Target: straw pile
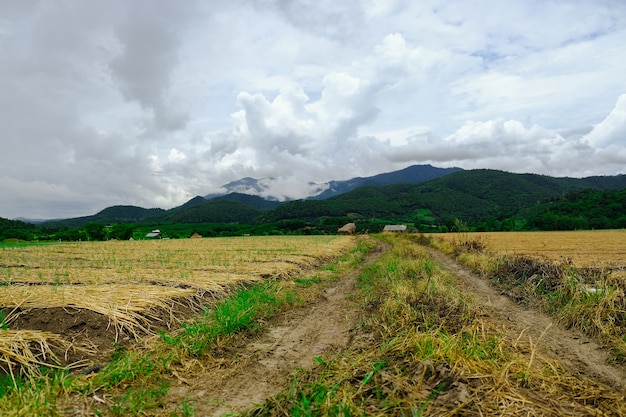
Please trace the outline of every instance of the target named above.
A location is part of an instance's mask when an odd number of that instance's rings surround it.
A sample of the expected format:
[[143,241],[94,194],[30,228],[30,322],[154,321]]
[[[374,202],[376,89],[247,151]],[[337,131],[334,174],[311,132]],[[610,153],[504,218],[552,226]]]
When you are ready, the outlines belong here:
[[[222,297],[236,287],[270,278],[287,278],[334,258],[355,245],[354,240],[335,236],[278,236],[274,237],[260,237],[151,241],[82,242],[0,249],[0,309],[11,312],[4,322],[9,325],[21,315],[27,315],[30,309],[63,308],[86,309],[102,315],[109,320],[109,328],[115,330],[115,342],[123,334],[134,338],[153,333],[156,325],[176,323],[183,318],[176,315],[182,310],[199,310],[201,302]],[[46,363],[50,357],[49,343],[67,350],[71,345],[56,334],[43,332],[23,331],[2,334],[5,340],[0,342],[5,364]],[[8,336],[24,338],[21,345]]]
[[116,332],[116,342],[120,332],[125,331],[136,337],[141,333],[150,333],[151,321],[159,321],[158,316],[150,313],[159,309],[171,311],[173,304],[182,302],[193,303],[197,290],[153,285],[115,284],[106,285],[74,286],[22,286],[18,289],[14,286],[0,288],[0,306],[8,308],[18,308],[23,309],[65,307],[91,310],[108,317]]
[[90,352],[83,347],[76,346],[69,342],[64,340],[61,336],[53,333],[33,330],[8,330],[0,330],[0,370],[5,373],[11,376],[14,384],[18,373],[21,373],[26,376],[31,378],[40,374],[40,366],[51,368],[59,367],[59,358],[55,355],[54,351],[66,353],[71,349]]

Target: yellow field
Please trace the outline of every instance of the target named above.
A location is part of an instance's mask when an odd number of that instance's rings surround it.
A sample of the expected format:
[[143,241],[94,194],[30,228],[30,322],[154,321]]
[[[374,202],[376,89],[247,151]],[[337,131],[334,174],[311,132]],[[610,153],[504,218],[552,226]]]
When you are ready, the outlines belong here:
[[84,242],[0,249],[0,307],[8,313],[9,328],[12,309],[67,307],[88,309],[107,316],[115,328],[144,329],[147,312],[155,308],[171,308],[173,303],[209,294],[218,297],[234,286],[269,278],[289,277],[311,267],[332,259],[354,246],[354,239],[346,236],[278,236],[274,237],[250,237],[141,241]]
[[465,239],[482,241],[490,252],[499,253],[527,255],[541,257],[559,261],[564,260],[571,260],[574,265],[581,267],[605,268],[617,271],[626,271],[626,230],[599,230],[597,231],[503,232],[444,234],[437,234],[441,238],[455,240]]

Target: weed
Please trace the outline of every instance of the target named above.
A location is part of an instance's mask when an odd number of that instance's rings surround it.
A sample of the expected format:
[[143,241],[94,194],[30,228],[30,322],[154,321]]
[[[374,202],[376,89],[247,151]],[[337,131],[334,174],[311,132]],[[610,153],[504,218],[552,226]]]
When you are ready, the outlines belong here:
[[377,371],[379,371],[382,367],[386,365],[386,361],[379,361],[374,364],[374,369],[371,370],[365,377],[362,382],[363,385],[367,384]]
[[116,399],[116,401],[108,408],[112,416],[121,416],[140,415],[144,414],[146,410],[154,409],[162,404],[162,400],[168,389],[168,385],[163,383],[155,387],[142,387],[129,390],[121,397]]
[[[542,360],[531,360],[494,329],[482,322],[476,308],[468,303],[450,275],[438,268],[423,251],[405,246],[411,239],[380,237],[394,247],[376,263],[365,267],[359,277],[357,299],[363,308],[359,326],[360,332],[347,350],[334,358],[317,358],[320,365],[309,372],[301,371],[293,379],[290,387],[248,413],[257,416],[288,415],[310,416],[325,415],[501,415],[505,409],[512,414],[532,415],[590,413],[589,402],[583,398],[591,389],[594,394],[593,407],[601,407],[610,413],[626,411],[621,396],[607,389],[599,389],[575,376],[564,376],[558,365]],[[560,398],[547,405],[544,397],[547,390]]]
[[318,276],[312,276],[314,277],[302,278],[298,278],[294,280],[295,283],[303,287],[309,287],[314,284],[321,282],[321,278]]
[[181,410],[181,412],[180,416],[183,417],[194,417],[195,415],[195,410],[193,406],[187,400],[182,402],[179,406]]
[[0,309],[0,329],[3,330],[8,330],[7,318],[6,317],[4,312],[5,311]]

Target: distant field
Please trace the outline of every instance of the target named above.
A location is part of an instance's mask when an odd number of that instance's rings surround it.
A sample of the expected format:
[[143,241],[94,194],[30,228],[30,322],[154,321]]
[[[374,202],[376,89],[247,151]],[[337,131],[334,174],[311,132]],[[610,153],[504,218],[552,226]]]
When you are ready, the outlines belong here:
[[235,286],[271,278],[288,278],[337,257],[356,245],[354,239],[346,236],[274,236],[270,237],[248,237],[137,241],[81,242],[47,245],[8,245],[0,248],[0,310],[4,315],[0,324],[12,332],[0,332],[0,363],[9,361],[4,354],[10,351],[16,337],[39,339],[51,336],[18,331],[14,333],[13,322],[33,323],[45,316],[45,324],[48,331],[63,333],[63,327],[54,328],[56,322],[63,315],[65,321],[72,319],[71,330],[90,331],[88,321],[73,317],[87,312],[105,317],[105,328],[115,329],[115,340],[120,334],[137,336],[149,331],[154,321],[171,321],[175,310],[187,307],[201,299],[218,299]]
[[563,260],[571,260],[575,266],[582,267],[606,268],[623,274],[626,269],[626,230],[620,230],[529,232],[504,232],[438,234],[437,236],[445,239],[456,240],[468,238],[481,240],[491,252],[536,256],[558,261]]

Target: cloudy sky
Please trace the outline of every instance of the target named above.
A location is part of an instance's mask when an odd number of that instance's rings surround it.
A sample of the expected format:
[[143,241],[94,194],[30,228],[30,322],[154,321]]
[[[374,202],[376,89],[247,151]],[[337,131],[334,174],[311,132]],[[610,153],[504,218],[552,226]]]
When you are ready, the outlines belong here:
[[300,198],[309,181],[339,180],[397,170],[413,164],[430,164],[441,167],[482,168],[578,177],[626,173],[626,3],[622,0],[443,0],[197,0],[0,0],[0,217],[55,218],[88,215],[115,204],[170,208],[197,196],[219,191],[221,185],[244,177],[275,178],[274,194]]

